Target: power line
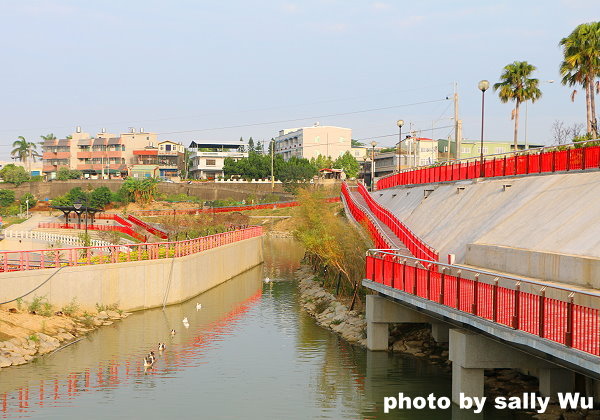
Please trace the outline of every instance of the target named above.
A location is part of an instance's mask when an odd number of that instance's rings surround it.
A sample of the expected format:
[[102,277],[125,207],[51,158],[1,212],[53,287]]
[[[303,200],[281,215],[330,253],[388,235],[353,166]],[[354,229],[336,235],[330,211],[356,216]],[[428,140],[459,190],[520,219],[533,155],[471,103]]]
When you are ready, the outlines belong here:
[[186,130],[156,133],[160,135],[169,134],[177,134],[212,131],[237,128],[251,127],[263,125],[269,125],[301,121],[311,119],[325,118],[332,117],[379,111],[398,108],[440,102],[449,100],[449,97],[444,97],[446,98],[433,100],[404,104],[385,107],[375,108],[357,111],[313,116],[292,119],[255,123],[243,124],[228,126],[210,128]]
[[[370,140],[372,139],[390,137],[398,137],[399,133],[397,132],[398,133],[384,135],[376,136],[372,136],[364,138],[354,139],[352,140],[359,141]],[[432,130],[431,129],[419,130],[411,130],[416,132],[418,131],[435,131],[441,129],[450,128],[455,126],[453,125],[449,125],[445,126],[436,127]]]

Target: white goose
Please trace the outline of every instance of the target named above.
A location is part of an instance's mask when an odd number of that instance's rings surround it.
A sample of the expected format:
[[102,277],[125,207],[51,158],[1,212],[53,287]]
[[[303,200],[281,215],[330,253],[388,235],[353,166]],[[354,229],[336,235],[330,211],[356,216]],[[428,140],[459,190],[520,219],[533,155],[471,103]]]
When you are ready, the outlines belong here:
[[202,305],[200,303],[196,303],[196,310],[198,311],[202,309]]

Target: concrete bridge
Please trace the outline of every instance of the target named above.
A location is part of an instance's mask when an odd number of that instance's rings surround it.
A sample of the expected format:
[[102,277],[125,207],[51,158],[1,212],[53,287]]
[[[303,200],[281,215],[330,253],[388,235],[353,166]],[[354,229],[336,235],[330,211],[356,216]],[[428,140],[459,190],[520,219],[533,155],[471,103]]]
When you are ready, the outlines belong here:
[[554,396],[559,392],[570,392],[576,390],[590,396],[600,396],[600,293],[594,289],[545,281],[462,265],[450,265],[432,259],[416,258],[406,246],[407,236],[401,240],[389,226],[389,220],[377,216],[359,191],[346,188],[343,195],[347,213],[357,220],[367,224],[379,247],[384,246],[391,249],[370,250],[366,259],[366,277],[362,284],[376,293],[367,297],[367,346],[372,351],[388,350],[388,323],[427,323],[431,325],[433,337],[437,342],[449,344],[452,367],[452,398],[457,403],[460,392],[477,397],[483,396],[484,369],[515,368],[539,378],[539,392],[546,396]]

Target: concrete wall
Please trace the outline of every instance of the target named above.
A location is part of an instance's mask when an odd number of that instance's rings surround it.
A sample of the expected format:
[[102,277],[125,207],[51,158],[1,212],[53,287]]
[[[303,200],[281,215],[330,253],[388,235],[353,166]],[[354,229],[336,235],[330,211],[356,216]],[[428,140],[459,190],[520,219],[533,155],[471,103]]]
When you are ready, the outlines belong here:
[[166,304],[179,303],[222,283],[239,274],[263,262],[262,237],[256,237],[184,257],[135,262],[75,267],[65,267],[59,271],[55,269],[35,270],[22,272],[0,273],[0,301],[13,299],[35,288],[55,273],[51,280],[23,300],[30,301],[35,296],[46,296],[49,302],[59,308],[75,298],[83,309],[94,309],[96,304],[109,305],[117,303],[122,310],[133,311],[162,306],[166,294]]
[[[551,280],[598,287],[591,279],[600,279],[600,266],[589,259],[600,259],[600,171],[580,173],[556,174],[513,178],[465,181],[388,189],[375,192],[374,198],[392,211],[403,222],[427,243],[440,251],[440,256],[444,261],[448,253],[456,254],[456,261],[532,277],[545,276],[547,280]],[[468,244],[482,245],[471,248],[474,253],[467,257]],[[426,190],[433,190],[428,197],[424,198]],[[487,253],[483,253],[483,245],[488,246]],[[496,265],[490,267],[492,258]],[[551,265],[560,264],[560,269]],[[504,184],[512,185],[505,189]]]

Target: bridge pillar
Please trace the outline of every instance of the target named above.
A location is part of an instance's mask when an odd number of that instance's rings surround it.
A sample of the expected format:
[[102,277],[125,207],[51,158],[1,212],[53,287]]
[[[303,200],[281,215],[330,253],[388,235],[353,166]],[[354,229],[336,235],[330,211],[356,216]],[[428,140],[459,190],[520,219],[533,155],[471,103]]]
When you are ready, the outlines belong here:
[[[483,397],[484,389],[484,369],[505,368],[528,369],[536,369],[554,371],[556,366],[499,342],[470,331],[455,329],[451,329],[449,336],[449,357],[452,362],[452,400],[458,404],[460,393],[473,397]],[[549,381],[558,389],[558,379],[560,374],[555,373],[555,377],[548,377]],[[549,385],[546,389],[551,390]]]
[[375,351],[388,350],[389,332],[388,323],[430,323],[432,319],[418,312],[380,296],[376,295],[366,295],[366,302],[367,340],[367,349]]
[[540,393],[545,396],[555,397],[557,393],[561,392],[564,393],[573,391],[575,386],[575,373],[566,369],[557,367],[557,368],[538,369],[539,389]]
[[438,344],[445,343],[449,343],[449,337],[450,325],[445,323],[439,322],[441,323],[431,322],[431,334],[434,339]]

